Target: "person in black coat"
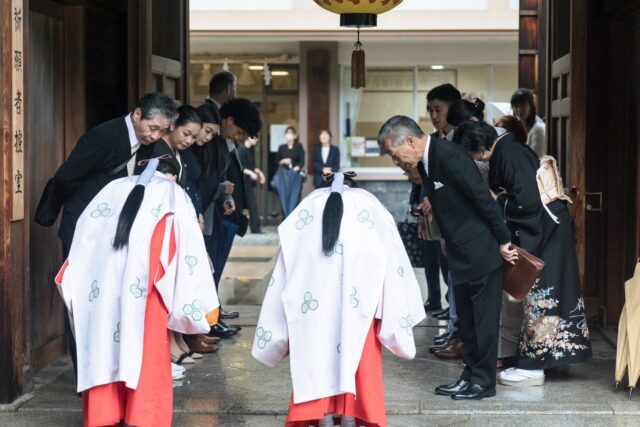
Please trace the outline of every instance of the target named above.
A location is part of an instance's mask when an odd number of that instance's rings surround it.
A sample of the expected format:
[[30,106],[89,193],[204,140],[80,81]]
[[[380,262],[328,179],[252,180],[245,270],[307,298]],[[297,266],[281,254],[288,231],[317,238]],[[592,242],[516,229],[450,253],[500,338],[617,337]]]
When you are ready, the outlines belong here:
[[77,220],[87,205],[99,191],[111,181],[132,174],[137,150],[142,146],[153,144],[160,138],[177,116],[173,101],[166,94],[155,92],[143,96],[138,102],[133,112],[125,116],[110,120],[90,130],[81,137],[67,159],[59,168],[54,177],[56,198],[62,201],[64,207],[58,235],[62,242],[64,257],[68,256]]
[[319,135],[319,140],[320,144],[314,148],[313,159],[313,173],[314,171],[313,183],[315,188],[320,188],[323,184],[323,174],[339,172],[340,168],[340,152],[339,148],[331,144],[332,135],[329,130],[322,130]]
[[290,126],[285,129],[285,137],[286,143],[279,146],[276,157],[279,167],[271,181],[271,185],[276,191],[280,200],[283,218],[286,218],[299,202],[301,195],[304,180],[305,152],[303,146],[299,141],[296,129]]
[[500,310],[502,287],[502,271],[503,259],[513,263],[517,258],[517,252],[510,248],[510,234],[504,223],[500,210],[470,156],[459,146],[425,134],[415,121],[405,116],[394,116],[382,126],[378,138],[382,154],[390,154],[395,164],[406,170],[418,168],[425,189],[446,245],[447,257],[452,284],[455,288],[456,306],[460,320],[460,332],[463,343],[463,360],[465,367],[458,381],[454,384],[437,386],[435,394],[451,396],[455,400],[481,399],[495,395],[496,369]]
[[264,173],[257,167],[256,160],[256,154],[255,147],[260,140],[257,138],[248,138],[245,142],[237,148],[241,163],[242,163],[247,200],[249,212],[250,227],[251,233],[256,234],[262,233],[261,228],[261,223],[257,200],[256,192],[260,186],[266,184],[266,179]]

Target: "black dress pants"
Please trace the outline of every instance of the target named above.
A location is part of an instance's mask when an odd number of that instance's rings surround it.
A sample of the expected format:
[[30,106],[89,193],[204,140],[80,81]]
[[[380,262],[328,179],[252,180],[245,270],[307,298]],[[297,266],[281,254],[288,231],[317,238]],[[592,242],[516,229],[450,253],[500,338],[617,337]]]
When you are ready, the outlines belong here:
[[446,258],[442,251],[441,246],[439,241],[434,241],[424,240],[424,252],[425,272],[428,291],[427,304],[432,303],[440,303],[441,299],[440,280],[440,271],[441,271],[446,283],[448,280],[448,266]]
[[256,192],[258,188],[252,180],[248,179],[249,180],[245,180],[245,187],[247,203],[247,207],[249,211],[249,222],[251,233],[257,233],[261,232],[261,224],[259,212],[258,208],[257,197]]
[[463,361],[466,366],[460,378],[485,387],[493,387],[496,383],[496,369],[499,335],[499,324],[502,295],[502,266],[487,275],[474,282],[455,285],[456,308],[460,324],[460,336],[463,342]]

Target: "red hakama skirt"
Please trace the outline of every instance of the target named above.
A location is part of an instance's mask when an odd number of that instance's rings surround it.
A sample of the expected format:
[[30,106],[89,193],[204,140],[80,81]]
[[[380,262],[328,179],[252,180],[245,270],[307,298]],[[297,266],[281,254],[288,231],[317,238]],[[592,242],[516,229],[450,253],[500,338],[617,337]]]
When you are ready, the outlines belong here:
[[[376,427],[387,427],[382,370],[382,353],[381,344],[376,337],[376,332],[379,327],[379,320],[374,319],[365,342],[361,359],[356,374],[356,391],[357,397],[350,393],[346,393],[334,396],[297,404],[293,404],[293,394],[290,402],[289,411],[285,427],[306,427],[310,425],[317,426],[319,420],[328,414],[351,416],[355,417],[357,426]],[[337,418],[335,423],[340,424]]]
[[[157,224],[151,240],[149,277],[145,317],[142,365],[137,389],[128,389],[123,381],[94,387],[83,392],[83,415],[85,427],[120,425],[121,419],[128,425],[143,427],[171,426],[173,411],[173,391],[170,358],[170,345],[167,324],[168,312],[159,293],[154,285],[154,278],[160,279],[164,274],[160,259],[166,224],[166,216]],[[172,229],[170,248],[170,256],[174,257],[176,244]]]

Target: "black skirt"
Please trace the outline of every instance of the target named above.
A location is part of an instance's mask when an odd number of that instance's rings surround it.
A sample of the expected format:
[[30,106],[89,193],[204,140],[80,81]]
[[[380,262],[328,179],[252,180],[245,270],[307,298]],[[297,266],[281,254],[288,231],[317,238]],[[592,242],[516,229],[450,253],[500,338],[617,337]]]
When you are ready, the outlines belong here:
[[556,224],[548,213],[544,213],[543,224],[544,234],[542,251],[540,256],[546,264],[540,278],[524,301],[524,319],[519,348],[517,367],[523,369],[546,369],[562,365],[582,362],[592,356],[591,346],[583,298],[581,292],[573,225],[565,201],[556,201],[547,205],[551,212],[556,215],[560,223]]

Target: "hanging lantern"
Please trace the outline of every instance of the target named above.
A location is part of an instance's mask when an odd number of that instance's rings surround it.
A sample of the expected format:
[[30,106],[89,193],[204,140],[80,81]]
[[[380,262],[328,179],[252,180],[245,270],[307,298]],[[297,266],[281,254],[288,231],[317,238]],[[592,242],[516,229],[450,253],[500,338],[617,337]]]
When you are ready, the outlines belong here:
[[334,13],[340,14],[340,25],[346,27],[357,28],[357,40],[355,44],[355,49],[352,55],[352,88],[358,88],[365,87],[365,54],[360,41],[360,27],[377,27],[377,15],[388,11],[392,9],[402,2],[402,0],[314,0],[318,5],[324,9]]

